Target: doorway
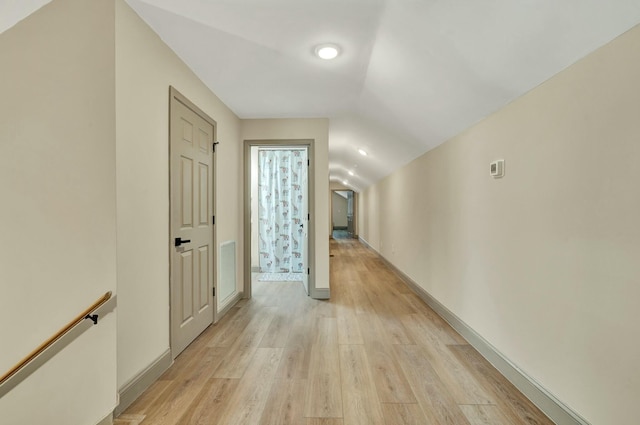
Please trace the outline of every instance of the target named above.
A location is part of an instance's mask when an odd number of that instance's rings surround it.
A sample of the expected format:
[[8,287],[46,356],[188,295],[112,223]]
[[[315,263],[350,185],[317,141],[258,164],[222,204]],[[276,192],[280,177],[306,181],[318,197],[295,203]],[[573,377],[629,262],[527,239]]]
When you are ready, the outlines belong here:
[[310,214],[313,196],[313,144],[308,140],[258,141],[245,141],[245,297],[251,297],[252,282],[259,281],[266,282],[299,281],[308,296],[314,287],[311,271],[311,261],[313,257],[313,221]]
[[332,190],[331,207],[332,238],[338,239],[357,238],[356,227],[356,213],[355,192],[351,190]]
[[215,167],[214,143],[216,128],[216,122],[171,86],[170,90],[169,163],[170,208],[170,338],[172,357],[176,357],[203,331],[215,320],[216,307],[214,277],[215,273],[215,238],[213,221],[215,201],[214,181]]

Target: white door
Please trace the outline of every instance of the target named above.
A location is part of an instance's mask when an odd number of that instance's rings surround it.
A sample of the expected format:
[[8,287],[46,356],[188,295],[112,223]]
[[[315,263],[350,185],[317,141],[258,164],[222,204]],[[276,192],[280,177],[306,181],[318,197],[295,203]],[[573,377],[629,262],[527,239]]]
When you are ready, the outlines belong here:
[[170,156],[170,189],[171,197],[170,216],[171,256],[171,347],[174,358],[182,351],[205,329],[212,323],[214,313],[213,280],[213,205],[213,154],[214,128],[211,123],[186,106],[171,93]]

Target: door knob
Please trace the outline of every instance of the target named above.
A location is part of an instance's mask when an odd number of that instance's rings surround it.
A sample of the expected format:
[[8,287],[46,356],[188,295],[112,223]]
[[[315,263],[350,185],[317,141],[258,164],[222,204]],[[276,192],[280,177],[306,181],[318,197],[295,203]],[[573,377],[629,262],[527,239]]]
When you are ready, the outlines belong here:
[[181,237],[177,237],[176,239],[175,237],[175,247],[179,247],[180,246],[184,243],[189,243],[192,241],[190,240],[184,239],[186,240],[181,239]]

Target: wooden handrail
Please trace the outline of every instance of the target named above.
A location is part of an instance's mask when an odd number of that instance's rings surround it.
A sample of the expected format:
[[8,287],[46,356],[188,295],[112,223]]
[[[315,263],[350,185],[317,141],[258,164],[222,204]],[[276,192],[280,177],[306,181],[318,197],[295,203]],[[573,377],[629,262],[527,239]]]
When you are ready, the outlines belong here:
[[94,320],[94,323],[97,323],[97,316],[91,316],[92,313],[108,301],[112,297],[112,292],[110,291],[103,295],[100,299],[96,300],[91,306],[81,313],[55,334],[44,342],[24,358],[0,378],[0,385],[19,372],[23,368],[37,357],[77,325],[87,318]]

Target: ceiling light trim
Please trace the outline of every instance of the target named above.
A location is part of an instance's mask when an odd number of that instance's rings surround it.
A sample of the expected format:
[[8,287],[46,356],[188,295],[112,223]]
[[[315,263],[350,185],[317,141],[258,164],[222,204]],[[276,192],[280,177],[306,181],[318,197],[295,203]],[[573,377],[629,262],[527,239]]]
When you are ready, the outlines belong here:
[[341,53],[341,48],[337,44],[331,43],[324,43],[315,47],[314,51],[316,56],[324,60],[331,60],[337,58]]

